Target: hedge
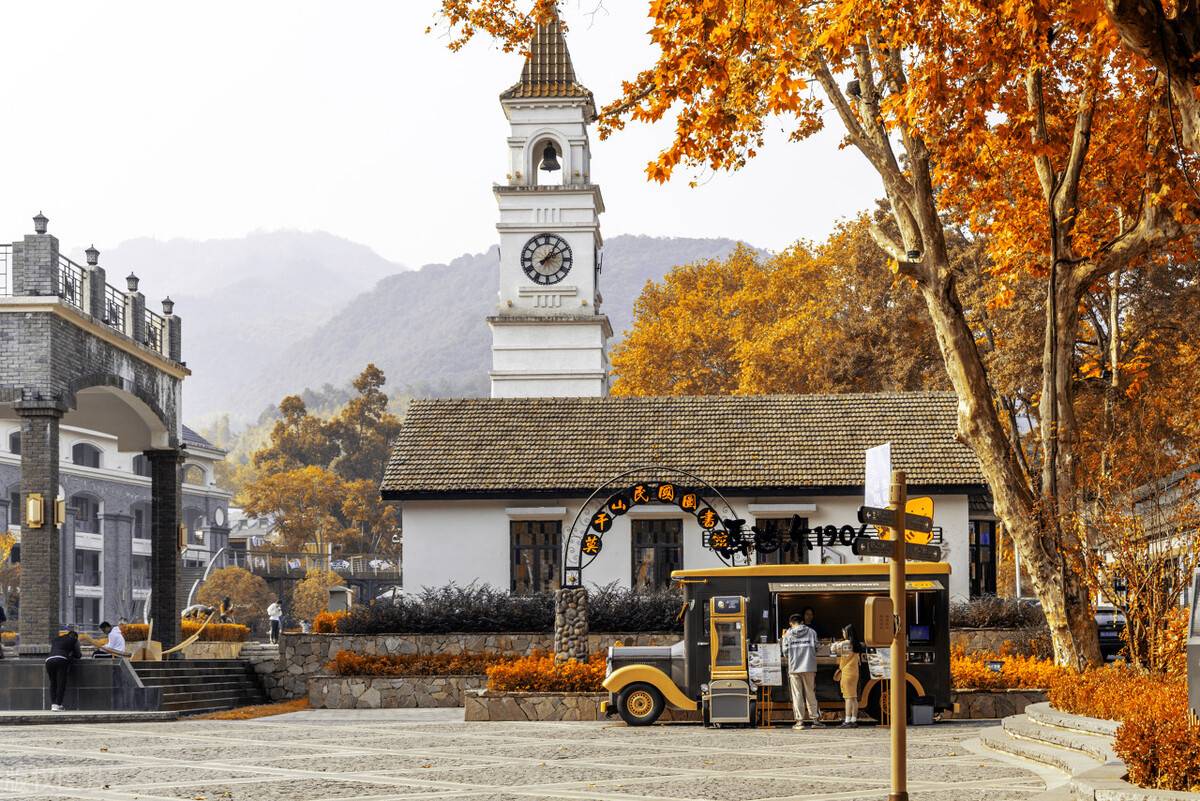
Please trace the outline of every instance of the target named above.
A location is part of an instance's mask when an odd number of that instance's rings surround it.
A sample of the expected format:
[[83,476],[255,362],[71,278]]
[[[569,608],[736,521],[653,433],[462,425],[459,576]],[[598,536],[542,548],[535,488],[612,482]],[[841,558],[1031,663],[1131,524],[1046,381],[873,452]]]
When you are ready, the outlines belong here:
[[604,654],[595,654],[586,662],[569,661],[557,664],[552,656],[541,653],[499,663],[487,669],[488,689],[494,691],[521,692],[601,692],[606,670]]
[[[243,642],[249,639],[250,630],[247,626],[236,624],[211,623],[201,632],[200,641],[207,642]],[[149,628],[147,624],[139,623],[121,625],[120,629],[126,642],[144,642],[147,638]],[[190,637],[200,629],[202,623],[191,620],[182,620],[181,625],[181,631],[184,639]]]
[[343,676],[403,676],[407,675],[438,676],[483,675],[488,668],[505,661],[512,661],[513,657],[492,653],[374,655],[342,650],[325,667],[332,673]]
[[[548,632],[553,630],[554,602],[551,592],[518,597],[486,585],[451,586],[427,588],[414,598],[401,597],[395,600],[354,607],[346,617],[337,622],[337,630],[346,634]],[[644,594],[617,587],[615,583],[589,592],[589,627],[592,631],[615,632],[682,631],[677,617],[683,596],[674,590]]]
[[1041,629],[1046,627],[1045,617],[1040,605],[1028,601],[992,596],[983,596],[977,599],[956,601],[950,604],[949,620],[951,628],[1014,629]]
[[[1056,665],[1052,661],[1031,656],[987,653],[973,653],[968,655],[960,646],[952,651],[950,663],[952,688],[958,690],[1047,689],[1072,672]],[[998,663],[999,671],[991,669],[994,663]]]

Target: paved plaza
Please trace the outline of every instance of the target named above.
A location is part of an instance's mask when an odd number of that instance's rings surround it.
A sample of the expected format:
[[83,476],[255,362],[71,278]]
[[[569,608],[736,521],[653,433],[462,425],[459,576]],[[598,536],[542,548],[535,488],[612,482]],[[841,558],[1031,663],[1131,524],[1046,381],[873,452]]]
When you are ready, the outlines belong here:
[[[243,722],[185,720],[167,723],[15,726],[0,727],[0,799],[30,801],[104,800],[215,801],[450,799],[501,801],[536,799],[656,799],[876,801],[887,797],[887,732],[883,730],[713,730],[680,725],[635,729],[611,723],[463,723],[460,709],[364,712],[320,710]],[[910,794],[919,801],[1000,801],[1031,798],[1046,787],[1037,774],[968,747],[983,724],[963,722],[913,729],[910,734]]]

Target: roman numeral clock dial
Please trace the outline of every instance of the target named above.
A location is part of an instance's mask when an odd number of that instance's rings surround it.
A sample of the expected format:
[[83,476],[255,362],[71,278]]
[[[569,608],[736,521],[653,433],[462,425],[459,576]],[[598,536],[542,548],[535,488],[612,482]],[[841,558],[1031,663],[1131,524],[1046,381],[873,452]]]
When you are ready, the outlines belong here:
[[572,266],[572,252],[567,242],[562,238],[552,234],[539,234],[530,239],[522,249],[521,264],[524,271],[529,278],[536,283],[546,285],[558,283],[566,277]]

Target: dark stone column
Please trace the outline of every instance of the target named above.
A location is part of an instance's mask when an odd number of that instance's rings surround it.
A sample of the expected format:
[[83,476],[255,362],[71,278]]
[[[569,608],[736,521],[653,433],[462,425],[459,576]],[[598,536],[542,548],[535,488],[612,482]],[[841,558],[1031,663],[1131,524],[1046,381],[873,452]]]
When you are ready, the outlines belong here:
[[586,589],[581,587],[560,588],[555,591],[555,612],[554,641],[555,661],[560,663],[573,660],[583,662],[587,660],[589,654],[588,635],[589,631],[588,618],[588,594]]
[[29,655],[48,653],[51,636],[55,634],[60,623],[60,546],[59,531],[54,522],[54,509],[59,487],[59,422],[65,410],[56,401],[19,401],[15,408],[21,419],[21,500],[24,508],[28,495],[36,493],[43,497],[43,523],[37,528],[30,528],[28,515],[22,514],[20,647],[18,652]]
[[150,600],[155,639],[161,641],[164,651],[180,642],[180,610],[178,604],[177,591],[180,569],[180,548],[179,539],[181,482],[179,469],[183,456],[179,449],[145,451],[149,463],[152,483],[151,496],[152,587]]
[[62,566],[60,573],[60,594],[61,604],[60,621],[66,623],[78,623],[75,614],[74,604],[75,592],[75,532],[76,520],[74,511],[68,502],[64,523],[59,530],[60,561]]
[[59,243],[54,236],[47,234],[37,234],[24,236],[20,249],[14,247],[14,260],[12,274],[14,296],[50,296],[58,294],[60,288],[58,271]]

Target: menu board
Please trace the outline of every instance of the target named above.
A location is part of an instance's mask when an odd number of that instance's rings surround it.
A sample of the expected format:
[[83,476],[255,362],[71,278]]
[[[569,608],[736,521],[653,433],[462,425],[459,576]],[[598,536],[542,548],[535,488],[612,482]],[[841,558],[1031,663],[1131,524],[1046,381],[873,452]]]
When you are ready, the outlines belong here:
[[748,665],[750,682],[758,686],[782,686],[782,668],[781,649],[779,643],[750,643],[748,650]]
[[890,648],[876,648],[870,650],[867,655],[867,662],[871,678],[887,680],[891,678],[891,669]]

